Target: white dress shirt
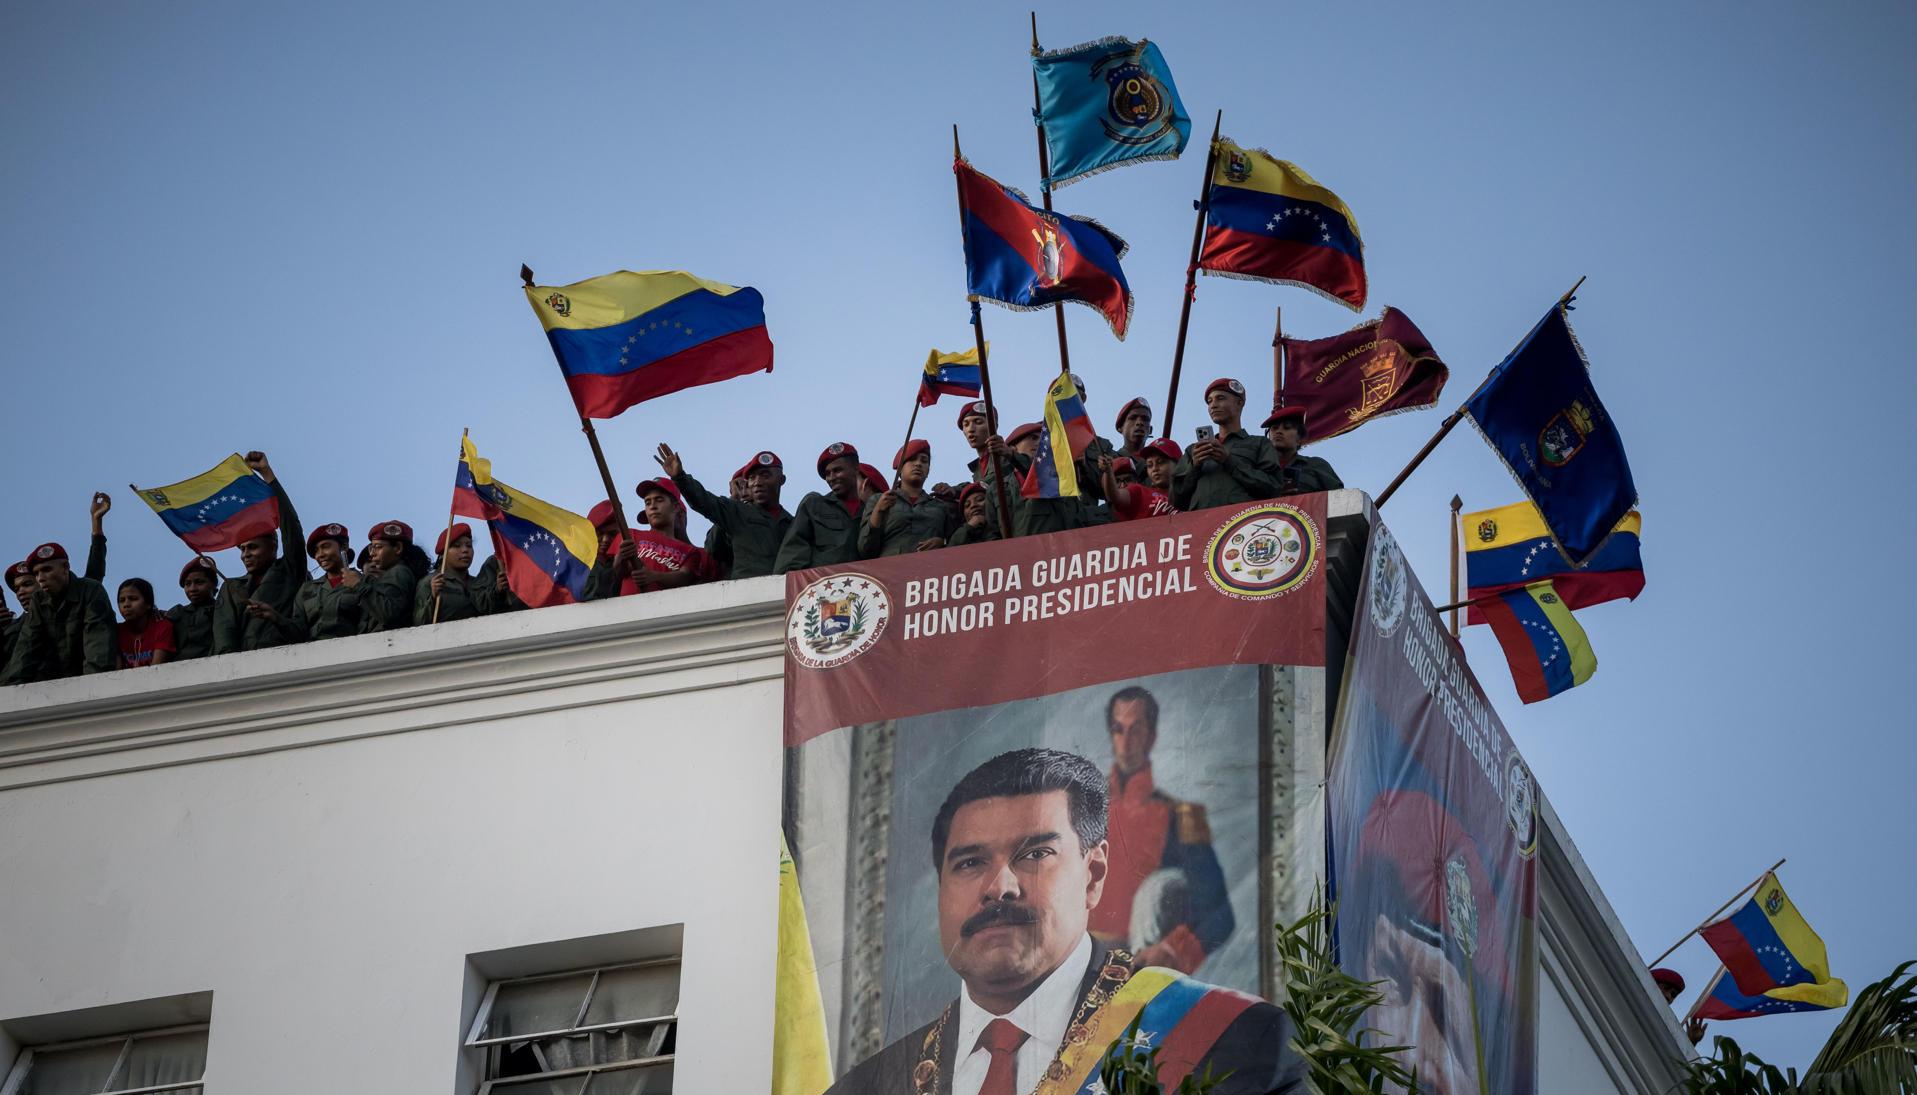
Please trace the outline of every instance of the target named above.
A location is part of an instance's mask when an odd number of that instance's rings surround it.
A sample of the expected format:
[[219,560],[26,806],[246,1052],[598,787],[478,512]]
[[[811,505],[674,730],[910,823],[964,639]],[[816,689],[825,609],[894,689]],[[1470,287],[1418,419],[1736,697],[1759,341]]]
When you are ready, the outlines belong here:
[[1020,1004],[1002,1017],[994,1014],[972,1001],[968,990],[961,990],[955,1043],[955,1060],[951,1088],[952,1095],[979,1095],[990,1063],[990,1054],[977,1043],[984,1027],[995,1018],[1005,1018],[1029,1036],[1015,1052],[1014,1090],[1028,1092],[1035,1088],[1060,1048],[1079,1001],[1079,987],[1091,964],[1092,938],[1086,934],[1066,959]]

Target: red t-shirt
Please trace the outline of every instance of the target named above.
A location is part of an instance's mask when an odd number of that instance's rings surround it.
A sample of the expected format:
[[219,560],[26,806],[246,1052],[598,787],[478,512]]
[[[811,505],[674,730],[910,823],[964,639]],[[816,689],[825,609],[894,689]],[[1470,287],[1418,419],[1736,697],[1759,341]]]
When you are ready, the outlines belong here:
[[[707,554],[697,546],[659,532],[634,530],[632,534],[640,567],[656,572],[665,573],[691,571],[695,583],[717,580],[717,569]],[[621,579],[619,596],[632,595],[641,592],[635,580],[629,576]],[[616,556],[621,540],[616,537],[608,544],[607,557]]]
[[173,624],[169,619],[156,614],[149,617],[144,630],[136,631],[123,621],[116,626],[121,667],[128,668],[151,665],[155,654],[161,650],[174,654],[178,654]]
[[1155,488],[1136,483],[1122,484],[1120,493],[1111,500],[1114,514],[1118,521],[1127,521],[1151,517],[1171,515],[1177,512],[1172,505],[1168,494]]

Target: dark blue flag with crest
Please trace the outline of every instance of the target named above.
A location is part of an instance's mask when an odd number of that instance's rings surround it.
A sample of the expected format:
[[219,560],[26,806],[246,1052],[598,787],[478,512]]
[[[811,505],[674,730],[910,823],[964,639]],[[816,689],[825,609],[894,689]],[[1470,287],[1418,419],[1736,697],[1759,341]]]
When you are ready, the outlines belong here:
[[1566,301],[1560,301],[1527,335],[1464,407],[1487,442],[1497,451],[1541,513],[1562,554],[1572,566],[1580,566],[1593,555],[1637,502],[1637,491],[1619,433],[1591,383],[1587,361],[1566,319]]

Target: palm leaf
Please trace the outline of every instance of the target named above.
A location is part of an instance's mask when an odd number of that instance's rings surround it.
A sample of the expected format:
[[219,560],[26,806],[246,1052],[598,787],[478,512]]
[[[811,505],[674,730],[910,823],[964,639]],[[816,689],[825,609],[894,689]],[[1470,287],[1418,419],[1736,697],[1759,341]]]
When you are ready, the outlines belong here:
[[1904,976],[1914,963],[1909,960],[1897,966],[1888,977],[1864,987],[1807,1071],[1802,1089],[1807,1093],[1837,1095],[1917,1092],[1917,975]]

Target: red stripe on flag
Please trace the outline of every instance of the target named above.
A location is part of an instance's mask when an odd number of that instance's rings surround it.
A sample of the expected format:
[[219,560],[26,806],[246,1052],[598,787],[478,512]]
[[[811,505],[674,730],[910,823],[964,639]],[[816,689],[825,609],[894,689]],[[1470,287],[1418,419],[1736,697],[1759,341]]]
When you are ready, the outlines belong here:
[[1501,599],[1494,599],[1481,606],[1505,654],[1521,701],[1525,703],[1537,702],[1549,698],[1550,693],[1536,649],[1528,636],[1522,623]]
[[1366,296],[1363,266],[1353,257],[1335,249],[1224,228],[1209,228],[1199,263],[1201,269],[1276,280],[1301,282],[1325,291],[1355,307],[1362,307]]
[[511,591],[530,607],[546,607],[574,603],[571,591],[558,583],[534,562],[503,538],[494,536],[495,552],[500,555]]
[[[1645,573],[1641,570],[1589,572],[1573,571],[1550,576],[1556,591],[1566,608],[1574,610],[1618,599],[1634,599],[1645,587]],[[1467,595],[1473,599],[1524,586],[1529,582],[1515,582],[1502,585],[1470,588]],[[1479,605],[1473,605],[1467,611],[1466,623],[1475,625],[1487,622]]]
[[206,526],[180,537],[187,546],[200,553],[207,553],[234,547],[251,540],[276,534],[279,530],[280,520],[277,497],[268,497],[237,512],[218,524]]
[[589,418],[611,418],[638,403],[692,387],[714,383],[755,372],[772,370],[773,347],[765,327],[761,325],[718,337],[619,375],[584,374],[567,377],[567,383],[580,414]]
[[1703,928],[1699,933],[1724,964],[1739,990],[1747,995],[1759,995],[1748,990],[1745,986],[1775,987],[1776,979],[1758,958],[1750,940],[1728,919]]
[[1256,1001],[1251,997],[1225,989],[1213,989],[1198,1001],[1161,1043],[1159,1059],[1159,1082],[1166,1091],[1175,1088],[1185,1076],[1193,1071],[1228,1027]]

